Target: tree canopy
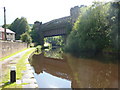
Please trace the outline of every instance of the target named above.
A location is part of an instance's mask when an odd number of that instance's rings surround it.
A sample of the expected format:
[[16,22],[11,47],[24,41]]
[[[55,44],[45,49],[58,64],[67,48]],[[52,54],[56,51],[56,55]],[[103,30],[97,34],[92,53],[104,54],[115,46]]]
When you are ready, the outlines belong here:
[[[118,42],[119,35],[117,34],[118,30],[118,23],[119,25],[118,18],[118,13],[119,9],[117,8],[120,7],[120,3],[108,3],[104,4],[100,2],[95,2],[92,6],[88,8],[85,7],[84,10],[80,10],[82,11],[78,19],[75,24],[74,23],[73,29],[69,36],[68,36],[66,48],[66,51],[68,51],[75,54],[78,53],[81,55],[85,52],[91,52],[95,53],[102,52],[103,49],[107,49],[108,48],[117,50],[119,47],[117,46],[119,46],[117,42]],[[118,7],[116,7],[117,5]]]
[[26,32],[21,35],[20,36],[21,38],[20,39],[24,42],[28,43],[29,45],[32,41],[32,39],[30,35],[28,35],[30,34]]
[[[38,31],[37,29],[36,31],[35,25],[36,24],[34,24],[30,33],[31,36],[33,40],[32,42],[36,44],[36,45],[40,44],[40,35]],[[37,20],[36,22],[38,22]],[[42,25],[42,22],[41,23]]]
[[16,34],[15,38],[18,39],[20,39],[20,35],[24,33],[29,30],[30,30],[30,28],[26,18],[22,17],[19,19],[20,18],[16,18],[10,26],[9,28],[16,33]]

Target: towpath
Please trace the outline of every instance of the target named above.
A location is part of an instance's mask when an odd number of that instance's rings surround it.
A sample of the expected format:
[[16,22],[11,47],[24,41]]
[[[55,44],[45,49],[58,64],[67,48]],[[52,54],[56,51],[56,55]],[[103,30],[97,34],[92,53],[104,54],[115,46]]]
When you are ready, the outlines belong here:
[[[10,57],[10,58],[5,59],[5,60],[0,62],[0,82],[2,82],[2,79],[6,76],[6,73],[7,75],[9,71],[10,73],[10,67],[12,66],[16,66],[16,65],[18,62],[22,57],[25,53],[33,49],[34,48],[30,48],[28,49],[23,51],[15,55]],[[25,62],[29,64],[26,64],[26,65],[27,70],[26,71],[22,71],[20,72],[24,74],[23,75],[22,80],[17,80],[16,84],[27,83],[29,83],[27,85],[23,85],[23,88],[30,88],[31,85],[33,88],[37,87],[36,81],[35,81],[32,68],[29,63],[27,58],[25,61]],[[0,87],[1,86],[5,85],[3,84],[5,83],[1,83]],[[34,84],[33,82],[34,80]]]

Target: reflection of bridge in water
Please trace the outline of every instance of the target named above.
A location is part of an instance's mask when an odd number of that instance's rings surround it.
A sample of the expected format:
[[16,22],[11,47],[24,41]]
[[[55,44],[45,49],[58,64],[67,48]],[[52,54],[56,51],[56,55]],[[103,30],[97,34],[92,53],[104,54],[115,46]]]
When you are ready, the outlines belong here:
[[64,59],[58,59],[46,57],[42,54],[40,55],[35,55],[31,58],[34,60],[31,61],[31,65],[34,67],[35,71],[35,73],[39,74],[43,72],[44,71],[50,74],[64,79],[71,80],[72,79],[71,75],[72,77],[72,72],[68,64],[67,65],[67,61]]
[[[33,55],[32,59],[30,62],[31,64],[34,68],[36,73],[39,74],[43,75],[44,74],[43,71],[44,71],[54,76],[71,81],[71,87],[76,88],[89,88],[87,87],[96,88],[114,88],[118,87],[118,68],[117,64],[108,63],[108,64],[102,62],[96,61],[98,59],[84,59],[72,57],[71,55],[64,55],[64,59],[57,59],[46,57],[42,54],[38,55]],[[52,56],[51,53],[50,55]],[[53,55],[55,55],[54,53]],[[45,78],[47,78],[46,76]]]

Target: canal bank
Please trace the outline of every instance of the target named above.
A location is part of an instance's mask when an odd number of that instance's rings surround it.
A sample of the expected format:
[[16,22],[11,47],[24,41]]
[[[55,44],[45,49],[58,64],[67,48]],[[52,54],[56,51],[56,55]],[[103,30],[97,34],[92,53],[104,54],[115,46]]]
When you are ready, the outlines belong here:
[[[16,55],[13,56],[9,58],[4,60],[0,66],[2,67],[0,68],[2,72],[0,78],[0,88],[4,89],[5,88],[36,88],[37,86],[34,79],[34,75],[32,73],[32,69],[29,64],[28,59],[31,54],[31,53],[35,51],[35,48],[30,48],[26,50],[21,52]],[[16,66],[16,82],[14,83],[10,83],[10,67],[12,66]],[[30,86],[34,86],[35,87],[30,87]]]

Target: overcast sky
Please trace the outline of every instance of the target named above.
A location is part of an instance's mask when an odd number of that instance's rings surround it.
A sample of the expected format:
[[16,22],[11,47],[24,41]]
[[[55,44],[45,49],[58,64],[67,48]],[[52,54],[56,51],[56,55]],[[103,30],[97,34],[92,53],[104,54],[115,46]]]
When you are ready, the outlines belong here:
[[[60,18],[65,16],[69,16],[70,14],[70,8],[79,5],[77,6],[84,5],[91,5],[94,0],[0,0],[0,25],[3,25],[3,20],[4,22],[3,15],[3,9],[4,5],[6,7],[7,23],[7,24],[11,24],[17,17],[26,17],[28,22],[29,23],[33,24],[36,21],[42,21],[44,23],[54,19]],[[108,1],[110,0],[106,0]]]

